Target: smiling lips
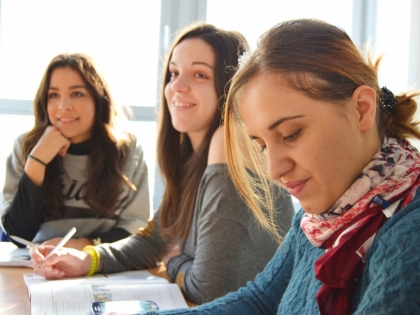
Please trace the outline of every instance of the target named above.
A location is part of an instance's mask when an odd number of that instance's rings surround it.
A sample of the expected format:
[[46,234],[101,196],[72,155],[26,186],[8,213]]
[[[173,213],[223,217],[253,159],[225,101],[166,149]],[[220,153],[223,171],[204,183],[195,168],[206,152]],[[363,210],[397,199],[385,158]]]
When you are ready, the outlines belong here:
[[59,118],[58,120],[63,123],[71,123],[76,121],[77,120],[79,119],[77,118]]
[[174,103],[173,101],[173,106],[177,108],[186,108],[195,106],[195,104],[191,103],[190,103],[175,101]]
[[285,183],[284,186],[287,188],[291,195],[295,196],[296,197],[301,192],[304,187],[304,186],[307,181],[308,180],[300,180],[298,181],[293,181]]

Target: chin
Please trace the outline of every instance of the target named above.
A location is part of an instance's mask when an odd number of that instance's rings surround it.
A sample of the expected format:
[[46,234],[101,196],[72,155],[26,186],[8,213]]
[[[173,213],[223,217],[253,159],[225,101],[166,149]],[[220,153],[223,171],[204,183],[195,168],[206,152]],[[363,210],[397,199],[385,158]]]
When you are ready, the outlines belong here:
[[308,205],[301,204],[302,209],[307,213],[310,214],[321,214],[325,212],[327,211],[324,209],[329,209],[331,208],[317,207],[316,207]]

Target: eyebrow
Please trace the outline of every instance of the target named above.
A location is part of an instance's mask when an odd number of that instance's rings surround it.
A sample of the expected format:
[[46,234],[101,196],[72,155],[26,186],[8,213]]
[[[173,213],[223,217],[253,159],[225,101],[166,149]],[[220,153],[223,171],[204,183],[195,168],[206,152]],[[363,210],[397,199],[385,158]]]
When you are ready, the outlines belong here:
[[304,117],[304,115],[296,115],[298,116],[294,116],[282,118],[276,121],[270,125],[267,129],[270,131],[272,130],[284,122],[295,119]]
[[[75,86],[70,86],[69,89],[75,89],[80,88],[87,89],[87,87],[83,85],[73,85]],[[51,90],[49,89],[54,90],[59,90],[59,88],[54,87],[50,87],[47,89]]]
[[[214,70],[214,67],[213,67],[207,63],[206,62],[196,61],[191,63],[193,64],[191,65],[203,65],[208,67],[213,70]],[[176,67],[176,63],[172,61],[171,60],[169,64],[171,65],[175,65]]]
[[[267,129],[270,131],[272,130],[281,124],[287,121],[304,117],[306,115],[296,115],[298,116],[294,116],[281,118],[276,121],[269,126],[268,127]],[[253,140],[257,139],[259,137],[254,136],[250,136],[250,139]]]

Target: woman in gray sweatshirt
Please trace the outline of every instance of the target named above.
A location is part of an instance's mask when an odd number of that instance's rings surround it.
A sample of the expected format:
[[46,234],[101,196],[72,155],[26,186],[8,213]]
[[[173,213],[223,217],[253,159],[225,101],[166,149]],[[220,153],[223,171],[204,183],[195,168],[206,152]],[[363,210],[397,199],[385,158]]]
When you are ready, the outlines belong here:
[[[166,186],[161,204],[154,218],[145,229],[140,229],[137,235],[111,244],[103,244],[94,248],[97,254],[92,254],[92,248],[86,248],[88,254],[67,250],[67,255],[54,256],[46,260],[48,268],[39,269],[39,263],[52,248],[41,246],[32,251],[35,272],[50,278],[59,278],[65,276],[78,276],[89,273],[98,253],[100,261],[93,271],[106,273],[154,267],[158,262],[165,261],[168,275],[172,281],[179,285],[187,298],[198,304],[210,301],[229,292],[234,291],[256,276],[273,256],[279,244],[266,230],[261,227],[237,192],[230,178],[226,165],[223,134],[221,123],[221,109],[225,101],[225,95],[241,54],[246,47],[245,39],[239,33],[222,30],[208,24],[199,24],[182,31],[174,42],[167,58],[163,80],[162,99],[160,110],[158,145],[158,161]],[[288,229],[294,212],[291,199],[279,190],[274,202],[276,211],[272,216],[282,236]],[[71,266],[71,272],[66,266]]]

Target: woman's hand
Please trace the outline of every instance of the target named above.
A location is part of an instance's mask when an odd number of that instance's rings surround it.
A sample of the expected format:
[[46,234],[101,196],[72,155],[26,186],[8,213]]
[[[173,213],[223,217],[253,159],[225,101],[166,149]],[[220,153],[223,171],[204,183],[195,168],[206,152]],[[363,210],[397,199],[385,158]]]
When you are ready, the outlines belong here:
[[71,144],[70,140],[63,136],[60,130],[53,126],[48,126],[45,130],[43,134],[33,149],[31,153],[33,153],[37,158],[41,159],[44,163],[48,164],[57,154],[64,157],[66,154],[68,149]]
[[45,130],[43,134],[35,146],[29,154],[36,158],[27,158],[25,166],[25,172],[32,182],[36,185],[41,186],[43,183],[45,175],[45,165],[51,162],[55,156],[59,155],[64,157],[66,154],[71,142],[65,137],[62,134],[56,127],[52,126],[48,126]]
[[[81,250],[86,246],[89,245],[93,245],[93,241],[91,239],[85,238],[81,238],[77,239],[70,239],[70,240],[66,242],[65,247]],[[62,238],[61,237],[57,237],[46,241],[41,244],[42,245],[50,245],[55,246],[60,242]]]
[[91,256],[84,252],[70,248],[63,248],[59,250],[54,254],[47,258],[44,258],[53,250],[54,246],[46,245],[39,245],[41,246],[34,247],[30,249],[31,260],[31,264],[34,269],[35,274],[43,276],[48,279],[57,279],[65,277],[71,277],[84,276],[89,272],[92,261]]

